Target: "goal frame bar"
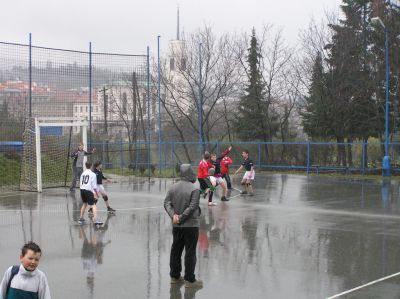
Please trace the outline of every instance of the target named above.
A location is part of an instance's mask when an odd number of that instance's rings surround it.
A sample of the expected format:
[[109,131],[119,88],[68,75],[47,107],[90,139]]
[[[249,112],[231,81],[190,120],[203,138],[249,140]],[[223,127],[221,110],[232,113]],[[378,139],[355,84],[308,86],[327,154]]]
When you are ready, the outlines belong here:
[[41,136],[40,127],[81,127],[82,135],[82,141],[84,145],[84,150],[87,151],[87,130],[89,124],[87,120],[82,118],[54,117],[42,117],[38,118],[35,118],[35,137],[36,159],[36,163],[37,185],[37,192],[43,192],[42,183],[42,174],[41,151]]

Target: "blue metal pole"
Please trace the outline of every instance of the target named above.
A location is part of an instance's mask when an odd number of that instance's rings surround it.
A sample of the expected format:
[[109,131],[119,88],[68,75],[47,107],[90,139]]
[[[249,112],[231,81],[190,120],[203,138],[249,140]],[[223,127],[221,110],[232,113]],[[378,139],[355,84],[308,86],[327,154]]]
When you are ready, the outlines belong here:
[[29,117],[32,117],[32,35],[33,34],[29,33]]
[[309,174],[310,166],[310,142],[308,142],[307,147],[307,174]]
[[151,173],[150,169],[151,163],[151,148],[150,150],[151,144],[151,130],[150,111],[150,62],[150,53],[149,46],[147,46],[147,109],[147,115],[148,121],[147,119],[148,135],[148,172],[149,178],[150,180]]
[[199,129],[199,144],[201,145],[203,142],[202,122],[202,89],[201,85],[202,81],[202,45],[200,42],[199,47],[199,81],[198,86],[199,92],[198,115],[198,119],[199,125],[198,123]]
[[385,28],[385,56],[386,64],[385,97],[385,150],[385,156],[384,156],[382,164],[383,176],[390,176],[390,172],[391,172],[390,168],[389,145],[389,55],[388,34],[388,30],[386,26]]
[[368,146],[368,143],[364,142],[366,141],[363,141],[362,146],[362,173],[364,176],[365,172],[365,147]]
[[389,57],[388,35],[388,31],[389,30],[385,29],[385,40],[386,70],[386,92],[385,90],[386,96],[386,108],[385,106],[386,111],[386,115],[385,136],[385,142],[386,140],[385,147],[385,155],[388,156],[389,154],[389,103],[389,97],[388,99],[389,93]]
[[161,83],[160,72],[160,40],[161,36],[159,34],[158,36],[158,62],[158,86],[157,90],[158,96],[158,145],[159,165],[159,174],[161,177],[162,169],[162,160],[161,141],[161,106],[160,101],[161,103],[160,94],[160,87]]
[[123,153],[123,141],[121,137],[120,142],[120,166],[123,171],[124,162]]
[[88,142],[89,146],[88,148],[91,148],[92,134],[92,45],[90,41],[89,44],[89,138]]
[[171,161],[173,176],[174,179],[175,177],[175,167],[174,154],[175,144],[176,143],[172,142],[171,147]]

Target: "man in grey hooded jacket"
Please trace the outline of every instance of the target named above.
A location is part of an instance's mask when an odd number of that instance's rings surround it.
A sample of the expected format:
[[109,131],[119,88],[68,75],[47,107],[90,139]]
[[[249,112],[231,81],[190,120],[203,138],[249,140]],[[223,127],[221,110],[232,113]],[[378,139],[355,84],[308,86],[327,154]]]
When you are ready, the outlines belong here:
[[[168,191],[164,203],[164,207],[171,219],[173,224],[173,243],[171,248],[170,261],[170,275],[172,284],[185,282],[185,287],[202,288],[202,281],[196,280],[194,272],[196,264],[196,250],[198,238],[200,221],[199,219],[201,212],[199,205],[200,191],[195,187],[196,177],[190,165],[191,164],[182,164],[180,168],[181,180],[173,185]],[[184,280],[181,276],[182,267],[181,260],[183,249],[185,249],[185,273]]]

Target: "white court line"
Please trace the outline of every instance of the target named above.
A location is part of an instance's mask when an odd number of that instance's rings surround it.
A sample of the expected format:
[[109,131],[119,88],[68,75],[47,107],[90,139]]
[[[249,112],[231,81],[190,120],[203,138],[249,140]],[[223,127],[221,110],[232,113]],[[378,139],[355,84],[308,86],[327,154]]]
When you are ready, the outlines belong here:
[[[144,207],[132,208],[128,208],[114,209],[117,211],[124,211],[141,210],[152,209],[165,208],[162,206],[153,206],[151,207]],[[103,212],[108,210],[103,210],[97,209],[97,211],[100,211]]]
[[232,187],[232,189],[239,192],[239,194],[234,195],[230,197],[226,197],[229,199],[232,199],[240,196],[241,194],[241,190],[240,190],[236,188]]
[[232,199],[240,196],[242,194],[238,194],[230,197],[226,197],[229,199]]
[[22,192],[18,193],[13,193],[7,194],[3,195],[5,194],[0,195],[0,198],[12,197],[19,196],[31,195],[35,193],[33,192]]
[[[130,208],[116,209],[116,211],[124,211],[141,210],[154,209],[163,208],[163,206],[152,206],[148,207],[144,207]],[[18,212],[23,211],[21,212],[38,211],[35,209],[31,209],[33,210],[27,209],[2,209],[4,210],[0,210],[0,212]],[[57,209],[59,210],[53,209],[40,209],[40,212],[54,212],[65,211],[62,209]],[[101,212],[105,212],[107,210],[102,210],[98,209],[97,211]],[[76,211],[80,211],[80,209],[75,209],[77,210],[69,210],[76,212]]]
[[351,293],[355,291],[366,287],[383,281],[394,277],[400,275],[400,272],[393,274],[382,278],[368,283],[355,288],[349,290],[333,296],[325,298],[327,299],[331,299],[338,298],[341,296]]

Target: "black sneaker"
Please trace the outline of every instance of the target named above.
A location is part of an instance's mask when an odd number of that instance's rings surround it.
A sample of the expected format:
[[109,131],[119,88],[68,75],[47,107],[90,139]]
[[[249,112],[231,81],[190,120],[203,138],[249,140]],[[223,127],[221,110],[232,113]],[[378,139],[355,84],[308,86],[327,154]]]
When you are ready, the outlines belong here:
[[113,214],[115,214],[116,210],[110,207],[107,207],[107,209],[108,213]]
[[221,201],[229,201],[229,199],[224,196],[222,196],[221,199]]
[[247,193],[248,192],[244,190],[239,193],[242,195],[246,195]]
[[80,218],[78,221],[78,224],[84,224],[85,223],[85,219],[84,218]]

